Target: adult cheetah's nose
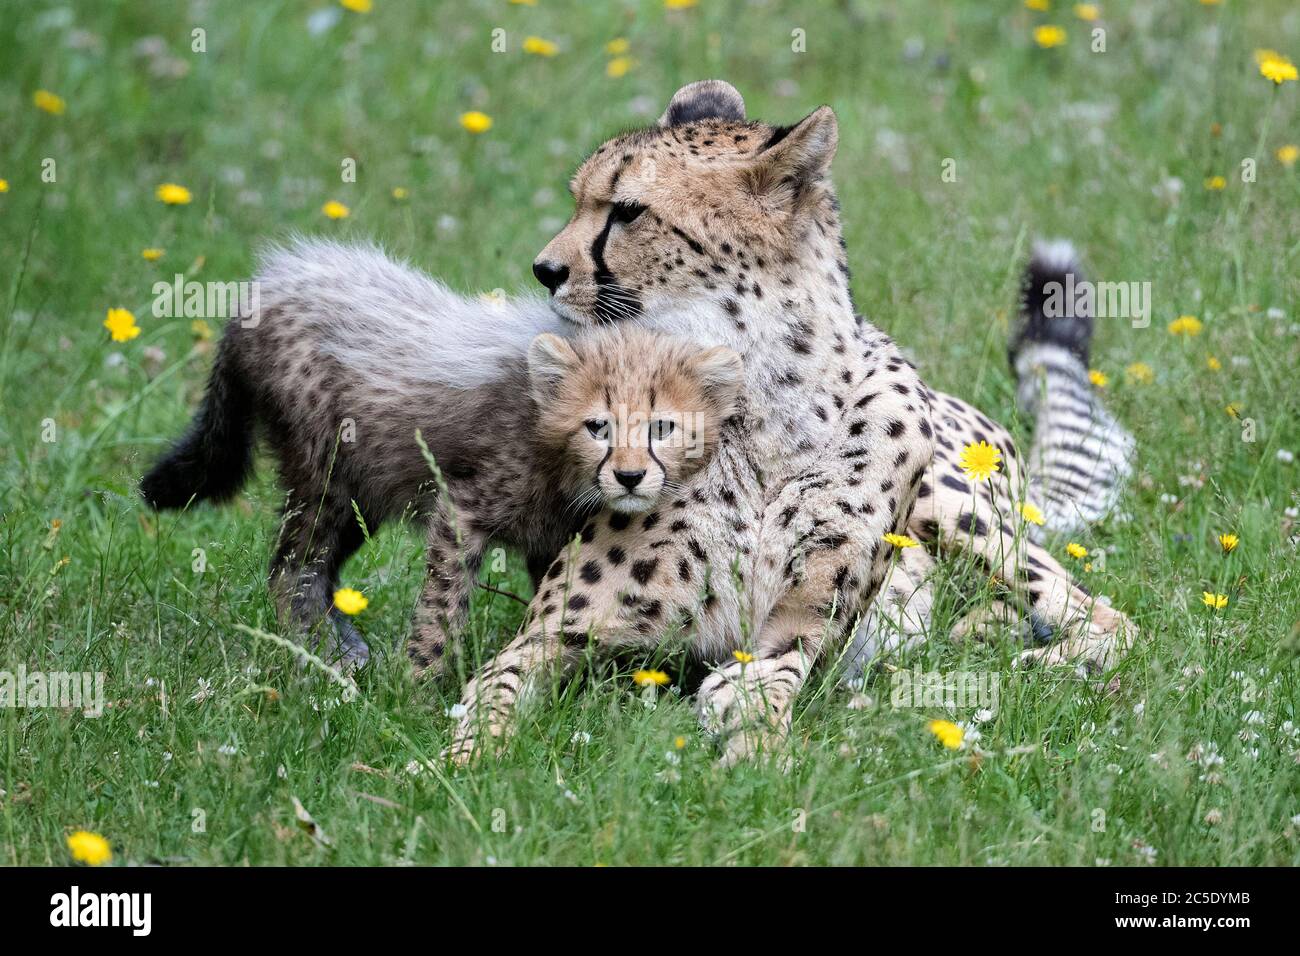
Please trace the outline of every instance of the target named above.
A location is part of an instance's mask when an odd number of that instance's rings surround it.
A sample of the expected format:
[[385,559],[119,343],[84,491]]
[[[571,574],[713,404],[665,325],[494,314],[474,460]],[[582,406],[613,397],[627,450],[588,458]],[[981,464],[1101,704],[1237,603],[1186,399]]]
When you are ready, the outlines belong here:
[[545,286],[553,295],[560,285],[568,278],[570,269],[566,266],[542,260],[533,262],[532,271],[539,282]]
[[629,492],[634,490],[646,474],[645,470],[629,471],[615,470],[614,475],[619,484],[623,485]]

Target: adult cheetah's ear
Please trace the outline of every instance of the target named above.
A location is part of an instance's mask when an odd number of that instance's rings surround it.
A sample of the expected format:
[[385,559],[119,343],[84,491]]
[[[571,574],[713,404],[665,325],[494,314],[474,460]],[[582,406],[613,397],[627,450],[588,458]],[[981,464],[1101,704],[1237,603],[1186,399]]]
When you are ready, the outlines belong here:
[[721,80],[705,80],[692,83],[679,89],[658,121],[660,127],[670,127],[712,118],[745,123],[745,105],[740,93],[731,85]]
[[579,356],[568,342],[559,336],[547,332],[539,335],[530,343],[527,354],[530,393],[537,404],[544,404],[553,399],[562,380],[580,364]]
[[703,351],[693,358],[692,367],[706,395],[716,406],[719,416],[724,418],[730,416],[734,411],[744,385],[744,372],[741,357],[729,348],[718,346]]
[[834,111],[828,106],[822,106],[793,126],[775,128],[755,157],[755,191],[767,192],[789,185],[794,185],[796,197],[802,187],[828,176],[838,141],[838,124]]

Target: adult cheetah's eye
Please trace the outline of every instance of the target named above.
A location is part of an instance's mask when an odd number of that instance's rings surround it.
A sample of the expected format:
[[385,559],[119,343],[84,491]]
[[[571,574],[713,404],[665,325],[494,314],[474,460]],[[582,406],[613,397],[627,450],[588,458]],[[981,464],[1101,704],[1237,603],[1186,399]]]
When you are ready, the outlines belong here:
[[584,422],[586,428],[592,438],[599,440],[606,440],[608,436],[608,422],[604,420],[592,419]]
[[670,419],[659,419],[650,422],[650,431],[651,435],[654,440],[665,440],[672,434],[675,429],[675,422]]
[[646,209],[644,205],[628,202],[614,202],[612,206],[611,219],[615,222],[622,224],[629,224],[639,217]]

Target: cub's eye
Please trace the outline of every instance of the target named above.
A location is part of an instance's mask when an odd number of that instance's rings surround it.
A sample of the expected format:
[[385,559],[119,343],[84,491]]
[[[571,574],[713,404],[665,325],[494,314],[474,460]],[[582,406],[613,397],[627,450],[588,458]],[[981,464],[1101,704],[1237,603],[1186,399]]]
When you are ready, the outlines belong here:
[[614,202],[612,206],[612,221],[624,224],[629,224],[639,217],[646,209],[645,205],[627,202]]
[[675,428],[675,422],[670,419],[653,420],[650,424],[650,432],[653,439],[658,440],[663,440],[672,434]]
[[598,440],[606,440],[608,436],[608,421],[594,419],[583,422],[590,436]]

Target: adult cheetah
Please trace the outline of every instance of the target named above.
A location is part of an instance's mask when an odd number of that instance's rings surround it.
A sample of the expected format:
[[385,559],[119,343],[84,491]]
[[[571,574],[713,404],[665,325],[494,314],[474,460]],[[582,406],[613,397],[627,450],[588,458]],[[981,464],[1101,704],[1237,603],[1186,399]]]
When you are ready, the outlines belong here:
[[[1063,639],[1049,649],[1051,659],[1082,657],[1098,668],[1111,662],[1130,640],[1126,618],[1090,600],[1051,556],[1016,531],[1020,470],[1008,432],[960,400],[930,391],[888,336],[854,313],[837,203],[829,175],[839,133],[834,111],[822,106],[792,127],[748,121],[739,92],[721,81],[703,81],[678,90],[656,127],[626,133],[599,146],[572,178],[575,215],[533,263],[558,315],[578,325],[631,321],[738,352],[744,361],[747,397],[725,427],[718,454],[670,503],[640,517],[608,512],[593,519],[546,573],[519,634],[468,683],[448,756],[459,763],[496,746],[509,734],[517,709],[553,672],[571,670],[589,647],[615,649],[645,646],[679,633],[714,670],[699,688],[698,707],[703,726],[720,741],[725,763],[777,748],[788,731],[794,699],[817,660],[846,637],[889,573],[915,576],[913,593],[923,589],[928,555],[918,547],[897,552],[883,537],[891,532],[974,553]],[[961,443],[980,436],[1002,449],[1005,481],[971,486],[955,463]]]

